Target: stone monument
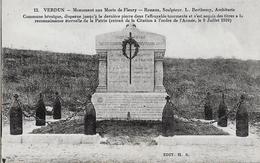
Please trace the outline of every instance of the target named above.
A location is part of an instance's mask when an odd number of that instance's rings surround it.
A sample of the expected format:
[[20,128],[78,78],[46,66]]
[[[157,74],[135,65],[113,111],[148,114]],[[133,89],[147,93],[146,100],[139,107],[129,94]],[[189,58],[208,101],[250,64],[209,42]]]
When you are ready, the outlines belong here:
[[133,24],[129,24],[121,31],[103,34],[96,36],[96,50],[99,57],[99,84],[93,96],[92,100],[96,110],[97,119],[126,119],[130,117],[135,120],[162,120],[162,111],[166,101],[164,99],[167,94],[163,85],[163,59],[165,52],[165,37],[161,35],[153,33],[141,31]]

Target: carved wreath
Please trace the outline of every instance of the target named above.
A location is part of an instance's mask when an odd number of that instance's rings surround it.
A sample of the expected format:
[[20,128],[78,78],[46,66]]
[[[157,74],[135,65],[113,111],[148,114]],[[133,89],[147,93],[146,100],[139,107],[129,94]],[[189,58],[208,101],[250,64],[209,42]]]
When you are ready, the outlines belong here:
[[[130,38],[126,40],[126,38],[122,43],[122,47],[123,55],[128,58],[128,59],[133,59],[136,55],[137,57],[137,55],[139,51],[139,47],[140,47],[136,40],[132,39],[134,38]],[[126,48],[127,44],[132,45],[134,45],[135,49],[133,56],[131,56],[131,58],[128,56],[127,56],[126,52]]]

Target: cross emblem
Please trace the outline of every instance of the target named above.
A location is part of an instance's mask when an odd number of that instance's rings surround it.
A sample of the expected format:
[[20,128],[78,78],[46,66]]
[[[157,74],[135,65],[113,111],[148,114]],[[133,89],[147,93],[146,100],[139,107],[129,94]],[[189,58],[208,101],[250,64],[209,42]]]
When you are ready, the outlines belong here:
[[[140,46],[139,45],[136,40],[134,40],[133,36],[132,38],[132,34],[133,33],[129,32],[129,36],[127,40],[126,38],[122,43],[122,45],[123,49],[122,47],[123,54],[128,60],[129,58],[129,82],[131,85],[131,73],[132,59],[136,56],[137,56],[139,49]],[[129,54],[126,53],[126,48],[129,43]],[[132,44],[135,48],[133,55],[132,53]]]

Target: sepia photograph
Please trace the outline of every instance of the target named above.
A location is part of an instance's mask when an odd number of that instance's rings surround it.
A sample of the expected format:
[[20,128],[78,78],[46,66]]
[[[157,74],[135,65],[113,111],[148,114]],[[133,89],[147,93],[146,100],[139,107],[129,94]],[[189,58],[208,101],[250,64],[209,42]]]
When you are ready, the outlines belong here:
[[211,1],[201,0],[134,0],[130,1],[120,0],[80,0],[76,1],[68,0],[26,0],[2,0],[1,95],[1,163],[130,163],[134,162],[151,163],[256,163],[260,162],[260,29],[259,9],[260,5],[259,0],[215,0]]

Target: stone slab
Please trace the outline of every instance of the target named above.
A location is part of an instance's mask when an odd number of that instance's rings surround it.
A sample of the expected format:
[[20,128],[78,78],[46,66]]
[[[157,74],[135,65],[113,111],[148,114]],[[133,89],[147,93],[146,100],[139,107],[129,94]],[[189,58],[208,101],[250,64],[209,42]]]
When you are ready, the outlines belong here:
[[158,144],[159,145],[165,145],[169,146],[180,145],[234,145],[249,146],[260,145],[260,141],[253,137],[243,137],[229,136],[221,135],[211,136],[213,135],[207,136],[198,135],[194,136],[190,136],[184,135],[186,136],[180,136],[166,137],[160,136],[154,139]]
[[72,134],[28,134],[24,135],[20,135],[18,136],[10,135],[5,135],[3,138],[3,144],[9,144],[7,143],[16,144],[71,144],[75,145],[80,144],[99,144],[99,143],[104,140],[98,135],[100,134],[92,135]]
[[[207,136],[203,135],[195,135],[197,136],[189,135],[181,136],[177,136],[169,137],[165,137],[161,136],[154,138],[158,145],[169,146],[186,145],[184,146],[199,145],[205,145],[209,146],[214,145],[218,146],[221,145],[244,146],[260,146],[260,140],[254,137],[241,137],[221,135],[221,136],[216,135],[211,135]],[[3,145],[8,144],[57,144],[55,145],[64,144],[78,145],[81,144],[100,144],[100,142],[105,142],[106,138],[101,138],[98,134],[96,135],[69,134],[31,134],[29,135],[20,135],[18,136],[10,135],[3,137],[2,142]]]
[[5,143],[13,143],[18,144],[22,143],[22,135],[8,135],[7,137],[5,134],[2,138],[2,142]]
[[95,93],[92,97],[92,101],[94,105],[96,112],[97,119],[119,119],[123,120],[127,119],[127,115],[129,111],[131,118],[131,120],[161,120],[162,118],[162,114],[163,108],[165,104],[165,99],[166,93]]

